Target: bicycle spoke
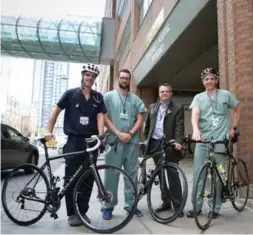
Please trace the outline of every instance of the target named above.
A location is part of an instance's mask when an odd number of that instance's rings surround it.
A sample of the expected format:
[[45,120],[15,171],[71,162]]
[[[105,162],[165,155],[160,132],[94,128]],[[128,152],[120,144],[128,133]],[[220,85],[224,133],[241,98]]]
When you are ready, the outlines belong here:
[[[94,179],[94,178],[90,170],[89,170],[81,176],[77,183],[74,194],[75,202],[75,206],[76,212],[83,220],[85,226],[95,232],[102,233],[111,233],[116,231],[120,229],[128,223],[132,217],[135,211],[137,202],[137,196],[136,189],[134,184],[129,176],[125,175],[124,171],[118,168],[112,166],[104,165],[97,166],[99,176],[101,179],[105,191],[102,192],[99,190],[96,182],[93,183],[93,187],[91,187],[91,183]],[[118,177],[119,179],[118,190],[117,188],[116,193],[114,196],[113,190],[114,190],[111,186],[111,182],[107,180],[109,176]],[[113,208],[112,219],[107,220],[103,219],[103,210]],[[124,186],[125,184],[129,185],[129,192],[125,193],[126,201],[122,192],[124,192]],[[92,221],[87,222],[83,216],[84,213]],[[128,206],[130,210],[130,214],[125,211],[125,206]],[[87,195],[90,190],[92,196]],[[89,201],[89,206],[87,209],[87,201]],[[87,182],[90,181],[89,185]]]
[[235,210],[239,211],[243,211],[247,203],[249,191],[249,184],[248,173],[246,165],[240,158],[232,168],[231,190],[232,196],[231,202]]
[[[28,225],[32,224],[36,222],[45,214],[46,210],[46,205],[43,203],[35,201],[33,200],[45,200],[48,192],[49,184],[46,177],[40,169],[35,166],[25,164],[12,171],[4,183],[2,193],[2,202],[4,210],[7,216],[15,223],[21,225]],[[28,169],[34,173],[30,175],[26,175],[22,176],[22,180],[17,182],[15,174],[21,170],[23,171]],[[21,186],[17,184],[20,182]]]

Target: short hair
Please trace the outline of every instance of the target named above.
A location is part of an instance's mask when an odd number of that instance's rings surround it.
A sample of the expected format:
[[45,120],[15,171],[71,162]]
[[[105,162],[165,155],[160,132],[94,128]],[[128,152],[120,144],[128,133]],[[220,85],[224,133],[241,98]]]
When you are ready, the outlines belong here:
[[167,83],[163,83],[165,84],[160,84],[158,88],[159,91],[160,89],[160,87],[163,86],[168,87],[170,92],[174,91],[173,90],[171,85]]
[[130,80],[131,78],[131,72],[127,69],[121,69],[118,74],[118,76],[119,76],[121,72],[128,73],[130,76]]

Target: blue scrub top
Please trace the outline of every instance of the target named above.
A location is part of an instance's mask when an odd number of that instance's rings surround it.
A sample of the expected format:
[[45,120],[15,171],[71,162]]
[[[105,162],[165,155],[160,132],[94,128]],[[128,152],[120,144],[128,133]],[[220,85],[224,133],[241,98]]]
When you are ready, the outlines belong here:
[[64,122],[64,133],[69,136],[76,136],[89,137],[92,135],[98,135],[97,120],[97,115],[100,113],[107,113],[102,94],[93,90],[91,92],[91,96],[87,101],[80,88],[73,88],[75,89],[70,89],[65,92],[60,99],[56,105],[61,109],[65,109]]

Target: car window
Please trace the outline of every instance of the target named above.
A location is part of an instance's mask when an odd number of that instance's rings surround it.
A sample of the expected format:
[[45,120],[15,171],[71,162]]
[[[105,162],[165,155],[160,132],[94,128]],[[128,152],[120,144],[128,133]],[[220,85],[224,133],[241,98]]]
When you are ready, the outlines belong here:
[[5,138],[9,139],[9,134],[7,130],[6,129],[2,129],[1,134],[1,138]]
[[23,137],[22,139],[22,135],[21,135],[16,131],[13,129],[7,128],[7,131],[9,135],[9,139],[16,141],[22,141]]

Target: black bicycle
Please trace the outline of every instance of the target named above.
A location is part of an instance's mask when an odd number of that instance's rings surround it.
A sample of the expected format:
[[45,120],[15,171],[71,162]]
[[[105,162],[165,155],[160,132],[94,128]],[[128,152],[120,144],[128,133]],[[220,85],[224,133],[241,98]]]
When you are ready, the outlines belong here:
[[[147,198],[148,208],[150,213],[154,220],[160,223],[166,224],[172,222],[177,219],[179,214],[184,208],[186,203],[188,192],[188,186],[187,179],[185,174],[178,164],[168,161],[166,157],[165,150],[169,148],[174,148],[175,143],[174,141],[166,142],[164,137],[157,148],[149,152],[148,155],[145,155],[146,149],[146,142],[139,142],[140,149],[142,156],[142,161],[138,165],[140,173],[138,180],[137,186],[138,194],[138,200],[140,200],[143,196],[147,194]],[[147,174],[147,160],[158,155],[160,159],[155,169],[149,169],[149,172]],[[167,201],[170,205],[166,211],[160,212],[156,212],[157,208],[159,207],[159,203],[157,204],[160,198]]]
[[[64,154],[54,157],[49,158],[45,138],[40,139],[44,147],[46,161],[40,168],[31,164],[24,164],[14,169],[7,178],[4,183],[2,190],[2,202],[5,213],[14,223],[25,226],[33,224],[40,220],[47,211],[54,220],[58,218],[57,212],[61,205],[61,200],[65,195],[70,186],[75,184],[73,195],[73,203],[76,213],[86,227],[91,230],[98,233],[112,233],[124,227],[132,218],[136,209],[137,203],[137,193],[136,186],[130,176],[123,170],[115,166],[102,164],[96,164],[96,159],[99,155],[99,149],[102,145],[100,136],[93,136],[85,140],[86,150],[72,153]],[[54,176],[52,172],[50,162],[57,159],[84,155],[85,151],[89,153],[90,167],[86,170],[81,166],[63,188],[58,187],[57,184],[60,180],[59,176]],[[128,214],[124,212],[124,203],[119,206],[119,202],[122,197],[122,193],[118,195],[118,199],[113,197],[112,193],[108,191],[103,183],[104,176],[108,171],[112,171],[113,175],[118,176],[122,182],[125,181],[131,186],[132,192],[132,206]],[[114,213],[115,219],[108,221],[103,221],[101,210],[107,205],[117,200],[118,204],[114,208]],[[82,207],[85,197],[81,194],[87,190],[91,190],[91,196],[89,202],[89,209],[86,213],[86,215],[82,215]],[[16,175],[20,170],[28,170],[34,174],[30,175],[23,175],[21,182]],[[93,186],[87,186],[88,180],[93,180]],[[110,151],[110,145],[106,145],[106,152]],[[43,172],[47,167],[47,175]],[[21,187],[17,183],[22,183]],[[94,203],[98,201],[98,206]]]
[[[206,230],[209,226],[212,220],[217,198],[220,197],[222,202],[226,202],[226,200],[230,200],[235,210],[240,212],[243,211],[247,203],[249,191],[249,181],[247,168],[245,162],[241,159],[237,158],[233,156],[233,140],[231,139],[224,138],[224,140],[205,140],[197,141],[189,140],[196,143],[207,144],[208,158],[200,169],[193,190],[193,209],[195,221],[199,229]],[[215,158],[215,154],[223,155],[228,158],[227,170],[226,172],[222,165],[216,163]],[[215,152],[215,147],[217,144],[221,144],[225,146],[226,152],[222,153]],[[204,202],[199,210],[199,199]],[[221,186],[221,191],[217,189],[217,182]]]

